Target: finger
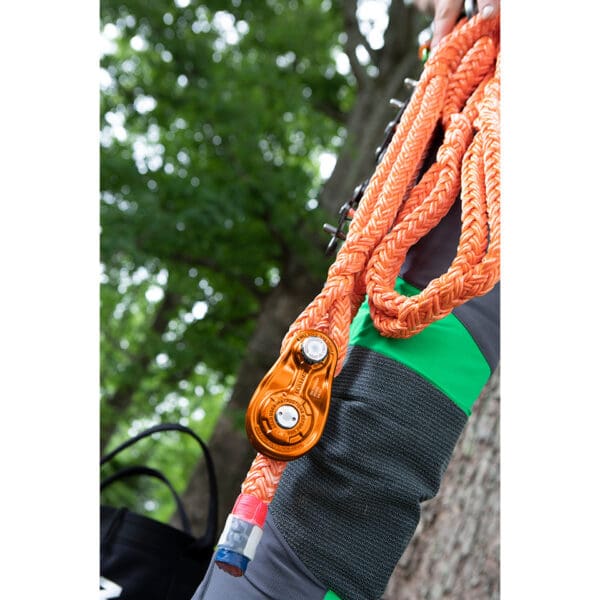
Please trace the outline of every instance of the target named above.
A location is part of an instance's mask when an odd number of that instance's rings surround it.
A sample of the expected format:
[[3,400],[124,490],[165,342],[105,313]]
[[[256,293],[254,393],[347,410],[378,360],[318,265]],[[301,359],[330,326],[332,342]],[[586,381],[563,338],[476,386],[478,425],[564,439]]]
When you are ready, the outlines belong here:
[[483,18],[490,18],[498,13],[499,9],[500,0],[483,0],[479,8],[480,13]]
[[[431,49],[435,48],[442,38],[450,32],[454,26],[460,14],[462,7],[462,0],[437,0],[436,5],[435,14],[433,22],[433,35],[431,43]],[[488,3],[496,0],[487,0]]]

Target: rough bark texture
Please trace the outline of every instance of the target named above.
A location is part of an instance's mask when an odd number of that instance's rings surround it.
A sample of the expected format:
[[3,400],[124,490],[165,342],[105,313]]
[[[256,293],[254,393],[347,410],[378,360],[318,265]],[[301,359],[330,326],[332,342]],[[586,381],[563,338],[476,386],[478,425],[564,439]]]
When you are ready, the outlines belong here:
[[498,369],[478,401],[455,450],[437,497],[423,504],[422,517],[416,533],[394,571],[382,600],[495,600],[499,598],[499,498],[500,492],[499,455],[499,422],[500,404],[499,373]]

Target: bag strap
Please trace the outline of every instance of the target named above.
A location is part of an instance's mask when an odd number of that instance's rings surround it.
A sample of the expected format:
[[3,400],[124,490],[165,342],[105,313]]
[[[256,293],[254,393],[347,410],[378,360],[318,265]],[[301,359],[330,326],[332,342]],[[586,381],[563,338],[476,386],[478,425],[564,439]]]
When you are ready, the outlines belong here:
[[101,491],[108,487],[116,481],[133,476],[148,476],[159,480],[166,484],[175,500],[183,531],[188,534],[192,535],[190,522],[184,506],[179,496],[169,480],[163,473],[151,467],[135,465],[123,468],[102,480],[100,487]]
[[217,527],[217,518],[218,496],[217,483],[214,466],[211,455],[207,446],[199,436],[191,429],[177,423],[164,423],[149,428],[127,440],[121,444],[116,448],[101,458],[100,463],[101,466],[112,460],[118,454],[142,439],[157,433],[168,431],[178,431],[192,437],[198,444],[203,452],[207,469],[209,489],[209,504],[207,516],[207,524],[205,532],[201,539],[202,543],[213,545],[216,543]]

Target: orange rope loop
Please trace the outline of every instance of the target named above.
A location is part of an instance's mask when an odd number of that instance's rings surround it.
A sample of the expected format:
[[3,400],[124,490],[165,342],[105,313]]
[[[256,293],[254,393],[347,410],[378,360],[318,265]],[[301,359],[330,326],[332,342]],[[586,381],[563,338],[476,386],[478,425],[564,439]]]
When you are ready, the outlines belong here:
[[[384,337],[409,338],[470,299],[488,293],[500,279],[500,176],[499,159],[500,143],[499,120],[500,83],[499,65],[500,29],[499,16],[487,20],[477,16],[469,20],[463,19],[426,62],[423,72],[389,146],[371,179],[350,225],[346,240],[329,270],[327,280],[321,292],[303,311],[289,329],[282,346],[299,330],[316,329],[332,338],[339,351],[337,374],[342,367],[348,346],[350,323],[367,294],[373,323]],[[409,249],[436,226],[451,208],[460,192],[462,200],[462,227],[456,255],[447,272],[434,279],[417,295],[408,297],[397,293],[393,287]],[[258,454],[242,487],[242,491],[268,503],[274,495],[286,464]],[[443,126],[444,138],[431,167],[416,181],[435,129],[440,122]]]

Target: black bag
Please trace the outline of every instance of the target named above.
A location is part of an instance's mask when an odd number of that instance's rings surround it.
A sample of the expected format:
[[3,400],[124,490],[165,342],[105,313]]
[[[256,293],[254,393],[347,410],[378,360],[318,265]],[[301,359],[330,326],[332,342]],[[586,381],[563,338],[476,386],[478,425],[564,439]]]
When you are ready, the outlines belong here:
[[153,468],[135,465],[123,468],[101,481],[101,490],[121,479],[133,476],[148,476],[161,480],[169,487],[174,497],[181,522],[182,530],[122,508],[101,505],[100,520],[100,599],[139,600],[190,600],[202,580],[210,562],[216,542],[217,524],[217,486],[213,463],[208,449],[200,437],[189,428],[176,424],[162,424],[148,429],[130,439],[102,458],[100,465],[105,464],[120,452],[143,438],[158,432],[177,430],[191,436],[197,441],[204,453],[209,483],[209,499],[206,532],[199,539],[192,534],[188,517],[179,496],[165,475]]

